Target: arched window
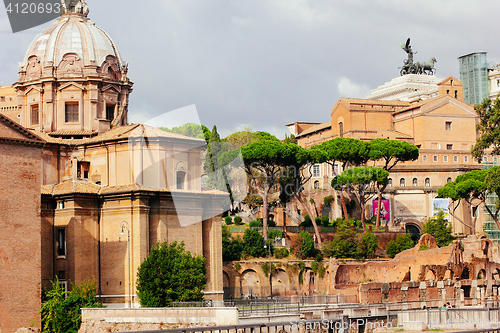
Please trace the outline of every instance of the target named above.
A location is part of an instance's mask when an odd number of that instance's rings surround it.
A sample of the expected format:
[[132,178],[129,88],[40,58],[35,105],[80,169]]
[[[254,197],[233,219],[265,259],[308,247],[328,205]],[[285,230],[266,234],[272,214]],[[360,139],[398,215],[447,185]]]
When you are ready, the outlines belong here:
[[343,137],[344,128],[343,126],[343,122],[340,122],[339,125],[339,136],[342,137]]
[[183,171],[177,171],[176,175],[178,176],[176,178],[177,182],[177,189],[184,189],[185,175],[187,174]]
[[455,93],[455,98],[458,98],[458,92],[456,89],[454,93]]
[[392,178],[388,178],[388,185],[386,186],[391,187],[392,187]]
[[413,187],[418,186],[418,182],[417,178],[413,178],[412,183],[412,185],[415,186]]
[[405,187],[405,178],[401,178],[400,181],[400,187]]
[[452,178],[450,177],[447,178],[447,183],[452,182]]
[[314,189],[319,189],[320,187],[319,181],[317,179],[314,183]]
[[426,178],[425,181],[425,186],[430,186],[431,185],[430,182],[430,178]]

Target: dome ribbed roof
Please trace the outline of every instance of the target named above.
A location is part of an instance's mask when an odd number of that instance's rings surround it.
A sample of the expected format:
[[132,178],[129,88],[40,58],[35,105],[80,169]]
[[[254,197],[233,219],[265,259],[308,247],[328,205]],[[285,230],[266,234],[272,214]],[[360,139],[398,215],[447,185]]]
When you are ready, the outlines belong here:
[[111,55],[116,57],[118,61],[118,65],[121,66],[122,62],[120,55],[113,41],[108,34],[98,27],[84,15],[69,13],[63,15],[52,25],[39,34],[32,42],[27,52],[23,62],[23,67],[27,65],[29,56],[37,55],[43,67],[49,62],[53,62],[53,66],[58,66],[66,53],[76,53],[82,60],[85,66],[92,65],[100,66],[105,60],[107,55]]

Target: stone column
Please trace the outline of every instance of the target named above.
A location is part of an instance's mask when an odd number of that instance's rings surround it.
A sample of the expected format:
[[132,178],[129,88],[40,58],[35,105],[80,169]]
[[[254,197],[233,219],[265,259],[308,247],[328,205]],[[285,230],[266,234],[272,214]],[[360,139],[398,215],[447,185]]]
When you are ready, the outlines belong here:
[[470,296],[472,299],[472,305],[477,305],[478,303],[479,293],[478,295],[477,288],[477,280],[472,280],[470,292]]
[[421,302],[420,307],[426,306],[427,309],[426,294],[426,285],[425,281],[421,281],[419,285],[419,298]]
[[465,306],[465,302],[464,291],[463,289],[460,289],[460,307],[464,307]]

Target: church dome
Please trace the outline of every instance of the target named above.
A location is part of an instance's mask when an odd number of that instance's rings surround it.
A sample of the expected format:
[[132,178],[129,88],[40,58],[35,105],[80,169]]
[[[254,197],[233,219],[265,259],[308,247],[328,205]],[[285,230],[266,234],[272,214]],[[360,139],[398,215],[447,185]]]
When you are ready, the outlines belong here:
[[22,65],[25,69],[32,57],[37,56],[39,64],[43,67],[49,66],[58,67],[63,60],[65,55],[70,54],[76,54],[81,61],[83,66],[102,66],[108,56],[114,56],[119,69],[123,63],[117,48],[113,41],[107,33],[97,26],[87,18],[88,8],[84,1],[66,0],[66,4],[62,6],[64,14],[52,25],[43,31],[34,39],[29,47]]

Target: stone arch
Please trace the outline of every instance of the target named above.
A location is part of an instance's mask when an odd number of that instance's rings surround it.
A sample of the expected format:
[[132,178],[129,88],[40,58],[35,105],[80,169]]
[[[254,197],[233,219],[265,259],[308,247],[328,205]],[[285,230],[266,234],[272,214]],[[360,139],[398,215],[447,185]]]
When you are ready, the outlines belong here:
[[452,270],[448,269],[447,269],[444,275],[443,279],[446,280],[453,279],[454,274]]
[[227,299],[234,295],[231,294],[231,290],[230,281],[229,275],[224,271],[223,272],[223,283],[224,299]]
[[230,287],[230,281],[228,273],[227,274],[224,270],[223,273],[223,285],[224,289],[226,287]]
[[186,168],[184,162],[183,163],[182,161],[177,163],[176,168],[175,174],[176,176],[176,188],[179,189],[186,189],[185,182],[186,184],[186,173],[187,175]]
[[117,64],[117,60],[116,56],[108,55],[103,63],[102,63],[100,72],[105,75],[112,79],[118,79],[118,73],[120,70]]
[[495,280],[500,280],[500,270],[499,268],[495,268],[493,269],[492,270],[492,279]]
[[436,273],[433,271],[435,270],[429,269],[426,274],[425,278],[426,282],[428,280],[434,280],[435,282],[436,278]]
[[479,271],[477,275],[477,279],[485,279],[487,278],[486,273],[487,272],[483,269],[479,270]]
[[289,278],[287,273],[282,269],[277,269],[274,273],[272,277],[273,291],[273,295],[286,295],[286,293],[289,289]]
[[420,232],[421,234],[422,227],[420,222],[414,219],[408,219],[404,221],[405,223],[405,232],[410,235],[410,236],[415,243],[417,243],[420,237]]
[[252,269],[246,269],[241,275],[241,292],[243,295],[243,297],[261,296],[260,295],[260,278],[258,274]]

